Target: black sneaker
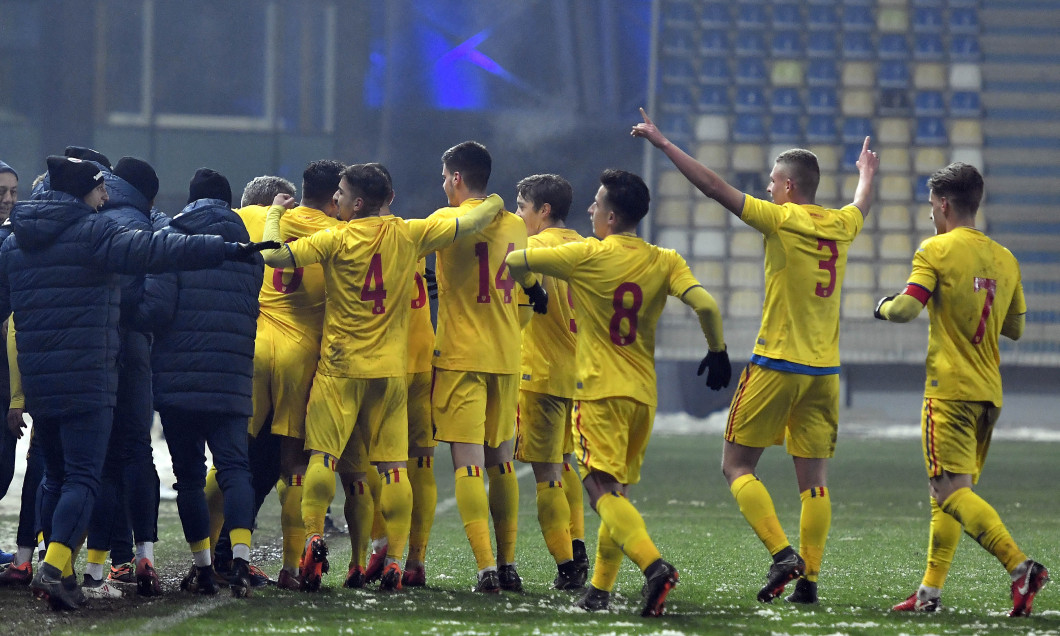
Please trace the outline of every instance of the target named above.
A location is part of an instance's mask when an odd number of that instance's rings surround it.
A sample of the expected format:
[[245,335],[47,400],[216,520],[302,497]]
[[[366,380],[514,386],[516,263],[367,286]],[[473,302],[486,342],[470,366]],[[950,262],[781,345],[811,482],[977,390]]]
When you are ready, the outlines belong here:
[[590,584],[583,595],[579,599],[574,602],[574,605],[586,611],[601,611],[609,609],[610,592],[598,589]]
[[793,593],[786,597],[786,601],[791,603],[806,604],[815,604],[818,602],[817,589],[817,583],[808,580],[804,578],[799,578],[797,582]]
[[523,587],[521,578],[517,572],[514,564],[499,565],[498,573],[500,588],[506,591],[519,592],[523,592]]
[[558,565],[558,573],[553,584],[553,589],[570,591],[584,589],[584,580],[580,575],[577,565],[574,561],[568,561]]
[[474,589],[475,592],[496,594],[500,592],[501,584],[497,570],[488,570],[479,576],[477,584]]
[[49,564],[43,562],[32,579],[30,587],[35,597],[48,601],[53,610],[76,610],[81,607],[73,590],[68,589],[64,584],[61,575],[61,571]]
[[576,539],[572,541],[573,555],[573,561],[576,567],[577,576],[574,580],[578,583],[578,587],[583,587],[586,583],[588,579],[589,564],[589,560],[587,556],[584,540]]
[[679,577],[678,572],[672,565],[662,559],[658,559],[645,570],[646,583],[644,587],[645,603],[640,616],[649,617],[657,617],[662,615],[664,611],[666,598],[670,591],[677,585]]
[[233,561],[233,566],[231,576],[229,579],[229,587],[234,598],[245,598],[250,596],[252,587],[251,576],[248,562],[236,557]]
[[757,601],[769,604],[774,599],[782,594],[787,583],[802,576],[805,572],[805,561],[793,550],[789,548],[790,552],[787,556],[776,559],[770,568],[767,577],[767,584],[757,593]]
[[218,593],[219,588],[214,575],[214,570],[212,566],[199,567],[192,565],[188,573],[181,582],[180,587],[182,590],[203,595],[214,595]]

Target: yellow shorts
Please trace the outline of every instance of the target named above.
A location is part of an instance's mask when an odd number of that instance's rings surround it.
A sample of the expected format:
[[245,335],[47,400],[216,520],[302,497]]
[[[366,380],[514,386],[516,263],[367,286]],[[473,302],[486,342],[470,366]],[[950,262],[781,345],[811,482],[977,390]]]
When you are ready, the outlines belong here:
[[370,462],[408,461],[407,389],[404,376],[389,378],[348,378],[317,374],[310,394],[306,422],[306,449],[324,452],[341,459],[341,470],[363,471],[365,454]]
[[977,482],[987,455],[994,426],[1002,409],[988,402],[955,401],[925,398],[922,408],[922,444],[926,467],[929,478],[937,477],[945,472],[972,475],[973,483]]
[[514,458],[522,462],[562,463],[563,455],[574,451],[572,429],[573,399],[523,390],[519,390]]
[[433,423],[431,413],[431,371],[412,373],[406,375],[408,395],[407,401],[409,446],[429,448],[437,446],[437,442],[434,438]]
[[272,418],[271,433],[304,440],[306,411],[309,394],[319,357],[319,342],[309,338],[294,340],[270,324],[263,318],[259,318],[255,344],[253,387],[253,413],[248,426],[248,432],[254,436],[259,434],[271,414]]
[[608,398],[606,399],[574,402],[573,425],[577,458],[580,464],[587,470],[595,470],[607,473],[623,484],[634,484],[639,482],[640,470],[653,426],[655,407],[627,398]]
[[839,374],[815,376],[773,370],[751,363],[745,368],[733,398],[724,435],[724,440],[749,447],[760,448],[786,443],[789,455],[805,458],[830,458],[834,456],[838,426]]
[[482,444],[494,448],[514,437],[519,380],[519,374],[499,374],[434,368],[432,399],[433,415],[436,428],[435,437],[438,441]]

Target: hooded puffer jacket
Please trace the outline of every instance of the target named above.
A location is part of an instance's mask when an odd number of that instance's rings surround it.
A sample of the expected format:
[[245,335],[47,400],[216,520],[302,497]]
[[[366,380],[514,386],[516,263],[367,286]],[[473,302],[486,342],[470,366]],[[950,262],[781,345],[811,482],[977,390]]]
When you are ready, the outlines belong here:
[[[115,220],[119,226],[131,229],[153,231],[151,218],[152,210],[150,203],[137,188],[111,172],[103,171],[105,183],[109,199],[102,206],[100,213]],[[121,276],[121,287],[120,324],[128,328],[143,295],[144,274],[135,274]]]

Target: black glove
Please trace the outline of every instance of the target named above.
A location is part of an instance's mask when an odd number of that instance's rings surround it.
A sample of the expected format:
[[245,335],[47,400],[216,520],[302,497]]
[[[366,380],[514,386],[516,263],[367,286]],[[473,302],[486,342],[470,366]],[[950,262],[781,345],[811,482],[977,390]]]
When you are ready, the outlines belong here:
[[426,289],[430,299],[437,299],[438,295],[437,286],[437,281],[435,271],[429,268],[425,268],[425,272],[423,278],[426,284]]
[[228,260],[253,260],[254,255],[264,250],[271,249],[279,249],[282,245],[276,241],[263,241],[261,242],[239,243],[229,242],[225,244],[225,258]]
[[697,376],[703,375],[704,371],[707,370],[706,386],[712,390],[716,391],[728,386],[731,380],[731,366],[726,348],[720,351],[708,351],[707,355],[701,362],[697,372]]
[[881,320],[887,320],[887,318],[881,314],[881,308],[884,303],[894,299],[897,295],[892,295],[880,299],[877,304],[874,310],[874,318]]
[[548,295],[544,288],[541,286],[540,282],[536,282],[533,286],[524,290],[529,298],[534,312],[538,314],[547,314]]

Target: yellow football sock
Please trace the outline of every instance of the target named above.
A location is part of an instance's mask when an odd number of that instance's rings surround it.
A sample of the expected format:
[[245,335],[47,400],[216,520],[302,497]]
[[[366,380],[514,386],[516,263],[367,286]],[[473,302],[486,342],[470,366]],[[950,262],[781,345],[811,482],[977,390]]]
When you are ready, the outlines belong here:
[[63,576],[68,576],[72,571],[71,559],[72,557],[72,551],[70,547],[52,540],[48,545],[44,561],[48,564],[61,571]]
[[941,590],[947,577],[961,534],[961,524],[952,516],[943,511],[933,496],[930,500],[931,508],[931,515],[929,539],[927,554],[927,565],[922,582],[922,586],[935,588]]
[[490,567],[496,566],[491,544],[488,525],[489,509],[489,501],[483,480],[481,466],[462,466],[455,470],[455,496],[465,532],[475,556],[478,572]]
[[108,550],[104,550],[88,549],[86,559],[87,563],[96,564],[104,564],[108,556],[109,552]]
[[420,564],[425,562],[425,554],[434,520],[437,503],[437,486],[433,468],[433,458],[428,456],[410,458],[408,473],[413,495],[413,503],[409,541],[407,562]]
[[234,528],[229,531],[230,541],[233,547],[240,544],[248,546],[248,547],[252,545],[252,531],[247,528]]
[[1028,557],[1020,550],[1003,524],[996,510],[969,488],[961,488],[954,492],[941,504],[942,510],[951,515],[961,523],[966,533],[999,560],[1010,573]]
[[564,462],[562,477],[563,490],[567,501],[570,514],[570,522],[569,531],[572,539],[584,540],[585,536],[583,493],[583,486],[577,469],[568,462]]
[[803,491],[800,495],[802,503],[800,521],[799,552],[806,562],[805,577],[808,581],[816,582],[821,568],[824,550],[831,523],[831,503],[828,489],[824,487],[818,487]]
[[216,479],[216,468],[211,466],[207,473],[204,493],[209,513],[209,528],[211,544],[212,548],[216,546],[220,536],[224,523],[224,501],[223,494]]
[[190,550],[193,554],[210,548],[210,538],[205,538],[195,542],[189,543]]
[[362,568],[366,564],[375,499],[368,482],[357,480],[349,483],[346,489],[346,499],[344,507],[344,515],[347,523],[351,544],[351,566],[359,564]]
[[767,490],[758,478],[752,474],[745,474],[732,482],[730,489],[743,515],[770,553],[774,555],[790,544],[780,525],[773,503]]
[[618,576],[623,558],[623,553],[620,547],[613,539],[606,525],[601,523],[598,530],[598,541],[591,582],[592,586],[598,589],[610,592],[613,588]]
[[558,564],[573,560],[573,553],[570,532],[570,513],[566,497],[561,482],[549,481],[536,483],[536,499],[539,522],[547,548]]
[[489,479],[489,508],[493,520],[497,546],[497,563],[502,564],[511,564],[515,562],[515,550],[518,524],[519,500],[518,483],[512,462],[487,467]]
[[283,568],[295,572],[299,566],[301,556],[306,540],[305,526],[303,522],[301,508],[302,504],[304,475],[292,475],[285,480],[285,486],[282,490],[280,499],[281,503],[282,555]]
[[411,485],[409,481],[407,468],[395,468],[379,474],[382,481],[380,508],[385,519],[385,525],[388,543],[387,552],[387,558],[399,560],[403,557],[410,530],[413,501],[413,494]]
[[306,472],[303,487],[301,512],[307,537],[314,535],[323,535],[323,530],[327,509],[334,497],[335,491],[335,477],[334,470],[336,459],[327,454],[313,453],[310,458]]
[[602,495],[598,500],[596,507],[602,521],[607,527],[614,542],[620,546],[622,550],[643,571],[662,556],[648,535],[643,518],[626,497],[615,492]]
[[369,469],[366,474],[366,482],[371,492],[374,504],[370,536],[373,541],[384,537],[387,533],[386,522],[382,510],[381,500],[382,484],[379,472],[373,469]]

